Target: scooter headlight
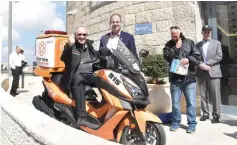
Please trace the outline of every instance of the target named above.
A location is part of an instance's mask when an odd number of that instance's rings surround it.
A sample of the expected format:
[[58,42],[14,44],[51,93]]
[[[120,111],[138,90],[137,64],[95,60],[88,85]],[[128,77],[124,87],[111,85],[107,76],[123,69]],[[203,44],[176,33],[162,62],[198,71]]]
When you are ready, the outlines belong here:
[[142,93],[141,89],[129,82],[129,80],[124,77],[122,77],[123,83],[125,87],[133,98],[139,98],[143,96]]

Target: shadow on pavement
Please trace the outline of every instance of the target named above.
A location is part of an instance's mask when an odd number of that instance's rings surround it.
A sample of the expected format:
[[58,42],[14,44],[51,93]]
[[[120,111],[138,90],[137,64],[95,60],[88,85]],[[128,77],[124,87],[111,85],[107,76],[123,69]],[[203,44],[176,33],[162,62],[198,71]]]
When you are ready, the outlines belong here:
[[232,126],[236,126],[237,128],[237,120],[225,120],[221,121],[221,123],[226,124]]
[[237,132],[233,133],[223,133],[226,135],[235,139],[237,139]]
[[222,116],[220,122],[224,124],[226,124],[230,126],[234,126],[237,127],[237,119],[226,116]]
[[[188,126],[186,125],[180,124],[180,128],[183,129],[185,129],[186,130]],[[167,124],[163,124],[161,125],[166,126],[170,127],[171,125],[171,123]]]
[[30,91],[27,90],[17,90],[17,93],[26,93]]

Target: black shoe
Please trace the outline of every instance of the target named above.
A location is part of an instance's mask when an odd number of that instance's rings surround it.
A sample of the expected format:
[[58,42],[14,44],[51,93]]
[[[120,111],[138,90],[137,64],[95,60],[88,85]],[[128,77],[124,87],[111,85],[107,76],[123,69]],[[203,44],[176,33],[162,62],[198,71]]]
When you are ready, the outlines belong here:
[[17,95],[14,93],[10,93],[11,96],[15,97]]
[[19,95],[19,93],[10,93],[10,96],[11,94],[14,98],[16,95]]
[[220,121],[219,117],[214,117],[211,122],[211,123],[215,124],[213,123],[219,123]]
[[207,116],[203,115],[200,119],[200,121],[205,121],[210,118],[208,117],[210,116]]
[[77,124],[76,124],[79,129],[80,126],[84,126],[92,129],[96,129],[100,126],[99,125],[95,124],[92,123],[87,121],[86,119],[78,119]]

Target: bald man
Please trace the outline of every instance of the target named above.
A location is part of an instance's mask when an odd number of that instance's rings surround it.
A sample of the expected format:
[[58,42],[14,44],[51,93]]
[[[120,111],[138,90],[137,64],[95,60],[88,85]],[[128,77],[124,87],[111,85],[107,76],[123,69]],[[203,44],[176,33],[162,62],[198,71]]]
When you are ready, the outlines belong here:
[[89,85],[93,83],[92,80],[93,74],[92,67],[92,63],[97,60],[97,53],[94,49],[92,45],[93,41],[88,39],[88,33],[85,27],[78,27],[75,33],[69,37],[69,41],[65,46],[63,52],[61,56],[61,60],[65,63],[65,71],[61,79],[61,81],[60,85],[64,90],[67,94],[72,93],[72,97],[76,100],[76,115],[78,119],[77,120],[77,126],[86,126],[91,128],[95,128],[97,127],[93,124],[87,121],[87,114],[85,106],[85,93],[86,85]]
[[170,89],[172,101],[172,124],[170,128],[171,131],[176,131],[180,126],[181,120],[180,101],[182,93],[183,92],[186,100],[187,106],[187,111],[188,125],[189,125],[186,131],[187,133],[191,133],[195,132],[196,128],[196,89],[195,66],[199,64],[200,64],[200,52],[197,50],[193,41],[184,37],[182,34],[181,29],[177,26],[173,26],[170,28],[171,36],[171,40],[166,43],[164,48],[163,51],[164,59],[169,62],[169,67],[171,64],[173,59],[177,59],[181,60],[181,64],[184,65],[189,64],[188,73],[187,75],[181,75],[169,72]]

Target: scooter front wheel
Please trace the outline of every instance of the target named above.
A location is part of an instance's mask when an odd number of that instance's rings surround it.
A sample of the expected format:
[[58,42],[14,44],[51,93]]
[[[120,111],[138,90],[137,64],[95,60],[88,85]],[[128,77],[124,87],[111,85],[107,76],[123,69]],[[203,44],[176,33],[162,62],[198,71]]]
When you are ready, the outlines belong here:
[[166,143],[166,135],[164,130],[161,124],[156,123],[152,122],[147,122],[146,128],[146,132],[144,136],[145,136],[146,142],[141,142],[141,140],[139,136],[135,130],[136,129],[132,129],[128,126],[124,128],[121,139],[121,143],[125,145],[165,145]]

